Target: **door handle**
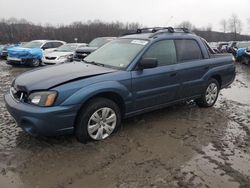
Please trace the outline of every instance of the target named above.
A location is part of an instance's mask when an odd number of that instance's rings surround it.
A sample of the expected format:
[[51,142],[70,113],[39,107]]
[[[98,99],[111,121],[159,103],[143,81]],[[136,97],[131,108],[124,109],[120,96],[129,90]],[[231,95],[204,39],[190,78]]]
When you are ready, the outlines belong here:
[[171,77],[173,77],[177,75],[177,72],[173,72],[175,73],[171,73],[170,76]]

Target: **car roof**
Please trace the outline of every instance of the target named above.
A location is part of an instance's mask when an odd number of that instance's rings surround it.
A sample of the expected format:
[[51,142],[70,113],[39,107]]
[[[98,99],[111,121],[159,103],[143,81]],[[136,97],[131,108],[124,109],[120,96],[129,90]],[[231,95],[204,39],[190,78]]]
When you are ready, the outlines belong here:
[[67,43],[63,45],[75,45],[79,46],[83,45],[87,45],[87,43]]
[[118,37],[95,37],[97,38],[93,38],[95,39],[99,38],[108,39],[116,39]]
[[192,33],[173,33],[163,32],[165,33],[160,33],[156,35],[153,34],[155,33],[146,33],[138,34],[126,35],[119,38],[123,38],[134,39],[151,40],[154,40],[160,38],[168,38],[168,39],[172,38],[176,39],[181,38],[190,38],[197,39],[198,37],[198,36]]
[[129,33],[124,34],[121,38],[140,39],[150,40],[154,40],[158,38],[174,39],[181,38],[191,38],[195,39],[199,38],[198,36],[193,33],[192,33],[186,28],[182,28],[164,27],[151,27],[149,28],[138,28],[136,31]]
[[[40,43],[51,42],[58,42],[67,43],[65,41],[55,40],[34,40],[32,41],[42,42]],[[31,42],[31,41],[30,40],[30,42]]]

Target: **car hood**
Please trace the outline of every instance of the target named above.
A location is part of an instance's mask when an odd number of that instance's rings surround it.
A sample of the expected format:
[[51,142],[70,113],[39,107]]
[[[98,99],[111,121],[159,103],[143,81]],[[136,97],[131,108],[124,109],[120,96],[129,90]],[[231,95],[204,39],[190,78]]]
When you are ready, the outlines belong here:
[[88,52],[92,52],[96,50],[97,49],[99,48],[97,47],[83,47],[78,49],[77,48],[76,52],[82,52],[80,53]]
[[16,47],[12,47],[7,49],[8,53],[9,58],[10,57],[14,57],[22,59],[41,59],[43,55],[43,53],[41,49],[39,48],[30,48]]
[[28,93],[32,91],[39,90],[46,90],[62,84],[65,83],[79,79],[81,79],[91,77],[98,75],[104,74],[117,71],[118,70],[103,67],[89,64],[86,64],[82,62],[71,62],[73,63],[68,63],[64,64],[56,65],[52,67],[47,67],[36,70],[30,71],[22,74],[16,78],[12,85],[14,85],[14,86],[16,90],[20,90]]
[[56,51],[52,52],[48,54],[45,55],[48,57],[58,57],[71,55],[74,53],[72,52],[59,52]]

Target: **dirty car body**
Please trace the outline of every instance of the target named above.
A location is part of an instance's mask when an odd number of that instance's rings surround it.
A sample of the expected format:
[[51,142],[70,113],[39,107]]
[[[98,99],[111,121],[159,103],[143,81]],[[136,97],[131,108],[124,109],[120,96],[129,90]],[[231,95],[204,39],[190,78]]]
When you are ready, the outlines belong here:
[[[75,131],[75,125],[82,111],[86,110],[92,100],[96,98],[107,99],[114,102],[119,108],[122,118],[125,118],[171,105],[177,103],[193,99],[195,100],[202,97],[209,81],[213,78],[219,85],[220,89],[225,88],[233,82],[235,75],[235,67],[232,61],[232,57],[228,55],[218,55],[210,53],[207,44],[199,37],[193,34],[180,32],[172,33],[164,30],[164,32],[131,34],[121,37],[100,48],[87,57],[84,62],[74,62],[70,64],[62,64],[51,67],[47,67],[25,73],[16,78],[13,82],[9,93],[5,95],[6,106],[8,110],[15,119],[19,126],[29,133],[35,135],[42,135],[49,136],[61,134],[72,133]],[[30,97],[38,92],[51,92],[56,96],[52,104],[48,107],[36,105],[31,102]],[[185,59],[185,55],[194,53],[191,45],[188,51],[187,48],[190,40],[193,45],[197,45],[199,50],[198,56],[192,56],[193,60]],[[169,49],[169,58],[162,57],[162,46]],[[103,54],[107,54],[112,52],[112,58],[104,57]],[[140,63],[144,59],[144,68]],[[155,53],[158,59],[152,58]]]

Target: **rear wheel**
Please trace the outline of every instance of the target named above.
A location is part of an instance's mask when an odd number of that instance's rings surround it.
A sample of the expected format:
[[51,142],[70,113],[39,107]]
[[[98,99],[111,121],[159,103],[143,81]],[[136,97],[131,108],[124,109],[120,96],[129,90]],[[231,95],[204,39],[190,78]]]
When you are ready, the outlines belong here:
[[79,141],[84,143],[89,140],[91,139],[96,141],[103,140],[107,138],[119,128],[121,120],[121,115],[120,110],[117,104],[111,100],[104,98],[96,98],[89,102],[80,112],[77,121],[75,129],[75,133],[76,137]]
[[204,92],[201,98],[197,100],[196,101],[197,105],[201,107],[210,107],[214,105],[217,100],[220,88],[219,84],[217,80],[212,78],[213,79],[210,79]]

